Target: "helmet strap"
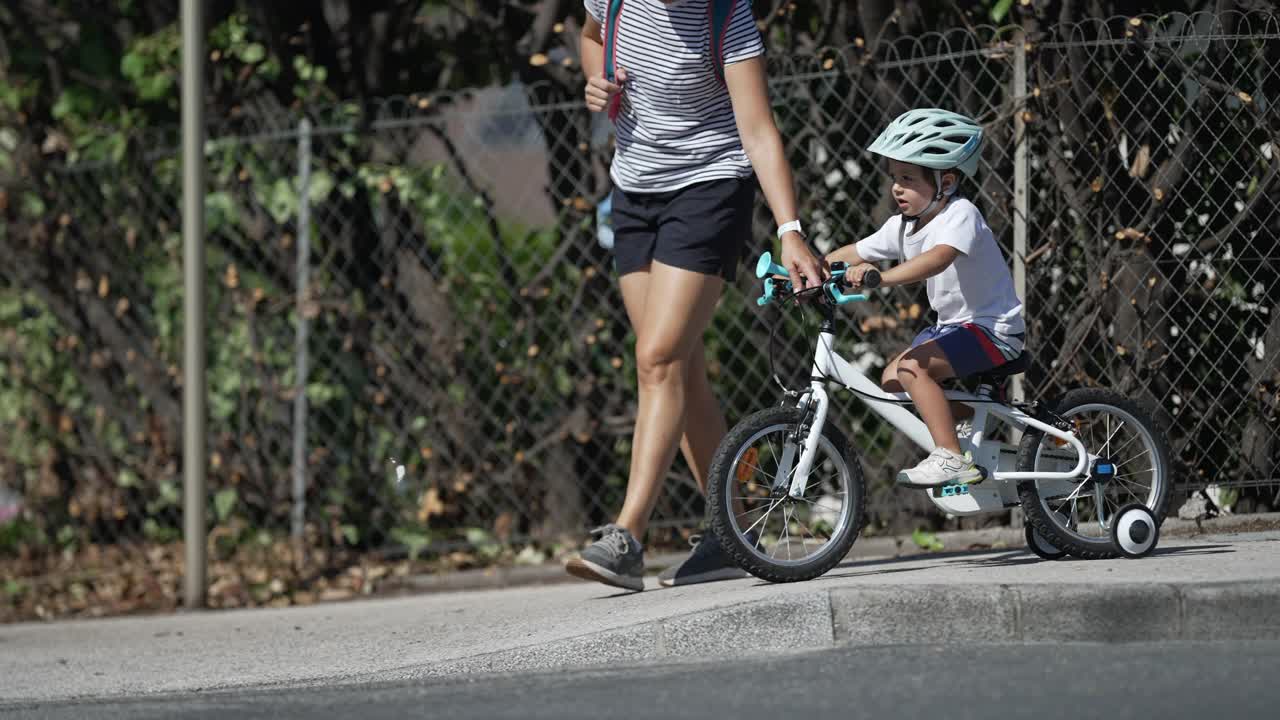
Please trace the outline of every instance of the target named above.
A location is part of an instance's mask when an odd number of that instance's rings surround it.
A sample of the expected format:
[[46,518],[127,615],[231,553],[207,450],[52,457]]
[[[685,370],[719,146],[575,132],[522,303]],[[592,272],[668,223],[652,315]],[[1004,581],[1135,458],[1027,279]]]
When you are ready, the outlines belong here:
[[918,222],[920,218],[928,216],[938,205],[942,201],[944,197],[950,197],[955,190],[943,192],[942,181],[942,171],[934,169],[935,189],[935,194],[928,206],[918,214],[913,216],[904,216],[904,220],[909,220],[913,222]]

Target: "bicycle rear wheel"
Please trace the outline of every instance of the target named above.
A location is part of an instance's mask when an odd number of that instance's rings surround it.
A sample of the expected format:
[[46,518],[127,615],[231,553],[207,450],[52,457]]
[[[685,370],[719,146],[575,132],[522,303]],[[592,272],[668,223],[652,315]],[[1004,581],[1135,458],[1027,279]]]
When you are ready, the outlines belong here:
[[[1092,388],[1069,391],[1052,410],[1069,423],[1088,454],[1084,477],[1074,480],[1023,480],[1018,485],[1021,503],[1028,522],[1052,545],[1080,558],[1113,558],[1118,554],[1110,536],[1111,523],[1121,508],[1134,501],[1148,507],[1158,522],[1163,522],[1171,495],[1172,467],[1166,438],[1151,412],[1132,400],[1111,390]],[[1078,456],[1070,444],[1029,427],[1020,445],[1018,471],[1061,471],[1075,466]]]
[[796,407],[775,407],[755,413],[734,426],[718,449],[709,471],[708,498],[711,523],[724,548],[739,566],[757,577],[774,582],[790,582],[811,579],[827,572],[846,556],[862,527],[865,507],[865,483],[860,465],[841,434],[829,421],[825,425],[803,498],[791,498],[788,494],[790,475],[780,478],[780,466],[793,470],[798,460],[804,433],[796,432],[804,414]]

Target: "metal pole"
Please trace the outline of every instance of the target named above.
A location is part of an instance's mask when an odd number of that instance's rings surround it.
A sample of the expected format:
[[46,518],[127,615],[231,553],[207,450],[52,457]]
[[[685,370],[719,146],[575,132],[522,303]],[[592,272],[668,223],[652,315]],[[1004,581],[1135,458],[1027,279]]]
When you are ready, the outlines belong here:
[[182,106],[184,281],[184,368],[183,391],[184,423],[184,525],[185,559],[184,601],[187,608],[204,607],[206,591],[206,408],[204,198],[205,194],[204,157],[205,132],[203,98],[204,36],[203,1],[183,0],[181,14],[183,46],[181,102]]
[[298,147],[299,161],[299,188],[296,308],[297,322],[296,345],[296,392],[294,400],[292,477],[293,483],[293,504],[291,518],[291,531],[296,548],[301,552],[305,518],[305,501],[307,466],[307,388],[308,366],[307,344],[309,325],[306,310],[309,280],[310,220],[309,195],[311,167],[311,123],[305,118],[300,122]]
[[[1015,107],[1014,202],[1013,224],[1014,238],[1013,262],[1015,290],[1023,305],[1024,317],[1030,319],[1026,280],[1026,267],[1029,209],[1029,161],[1024,113],[1026,105],[1019,102],[1020,107]],[[1027,96],[1026,34],[1020,29],[1015,35],[1014,75],[1010,94],[1016,101]],[[1024,401],[1024,384],[1022,375],[1015,375],[1012,379],[1012,392],[1014,401]]]

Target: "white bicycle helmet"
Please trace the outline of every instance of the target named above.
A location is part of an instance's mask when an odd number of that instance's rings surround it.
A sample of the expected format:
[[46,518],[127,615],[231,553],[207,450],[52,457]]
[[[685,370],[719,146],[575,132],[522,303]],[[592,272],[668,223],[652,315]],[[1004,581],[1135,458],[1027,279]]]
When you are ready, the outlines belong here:
[[933,169],[936,190],[934,199],[920,215],[926,215],[944,196],[941,179],[942,170],[957,169],[971,178],[977,169],[983,137],[983,128],[973,120],[960,114],[936,108],[923,108],[907,111],[896,118],[868,147],[869,151],[888,158]]

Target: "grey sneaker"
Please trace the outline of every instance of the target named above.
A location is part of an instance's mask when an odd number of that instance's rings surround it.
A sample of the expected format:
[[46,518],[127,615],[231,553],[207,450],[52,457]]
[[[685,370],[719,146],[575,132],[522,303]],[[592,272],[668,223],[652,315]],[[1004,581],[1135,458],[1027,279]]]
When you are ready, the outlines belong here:
[[[691,554],[684,562],[666,569],[659,575],[659,584],[665,587],[748,577],[747,573],[736,566],[724,550],[715,534],[709,532],[700,536],[691,537],[690,541],[694,548]],[[754,533],[750,533],[748,537],[754,539]]]
[[640,591],[644,589],[643,577],[644,569],[642,545],[624,528],[612,523],[590,531],[595,535],[599,535],[599,539],[580,553],[566,562],[566,571],[577,577],[631,590]]

